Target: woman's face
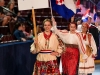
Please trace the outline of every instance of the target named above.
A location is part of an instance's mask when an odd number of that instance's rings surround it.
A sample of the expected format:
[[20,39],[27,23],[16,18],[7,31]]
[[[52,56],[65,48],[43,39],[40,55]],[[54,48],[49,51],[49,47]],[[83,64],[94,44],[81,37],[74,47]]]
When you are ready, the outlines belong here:
[[11,3],[10,6],[11,11],[14,7],[14,3]]
[[76,25],[75,24],[71,24],[70,26],[70,30],[71,32],[75,32],[76,28]]
[[82,27],[82,32],[85,32],[85,34],[88,30],[87,24],[83,24]]
[[51,27],[52,27],[51,23],[48,21],[47,20],[44,24],[44,30],[47,32],[51,31]]

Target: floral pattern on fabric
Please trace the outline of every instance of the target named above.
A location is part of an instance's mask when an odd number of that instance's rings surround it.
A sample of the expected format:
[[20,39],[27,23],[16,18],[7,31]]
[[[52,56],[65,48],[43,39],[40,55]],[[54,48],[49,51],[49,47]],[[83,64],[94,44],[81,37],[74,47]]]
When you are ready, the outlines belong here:
[[52,75],[52,74],[55,75],[60,75],[59,68],[58,67],[57,60],[52,60],[54,61],[46,61],[48,62],[42,61],[36,61],[34,69],[34,73],[35,71],[34,75],[49,75],[47,74]]

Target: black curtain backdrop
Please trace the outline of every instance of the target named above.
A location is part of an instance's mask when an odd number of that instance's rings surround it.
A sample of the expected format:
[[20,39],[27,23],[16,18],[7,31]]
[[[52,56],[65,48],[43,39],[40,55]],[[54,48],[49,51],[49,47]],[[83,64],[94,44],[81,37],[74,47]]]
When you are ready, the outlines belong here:
[[29,41],[25,42],[21,42],[13,43],[8,44],[0,45],[0,75],[32,75],[33,69],[34,64],[36,60],[36,55],[31,54],[30,51],[30,45],[31,45],[33,41]]

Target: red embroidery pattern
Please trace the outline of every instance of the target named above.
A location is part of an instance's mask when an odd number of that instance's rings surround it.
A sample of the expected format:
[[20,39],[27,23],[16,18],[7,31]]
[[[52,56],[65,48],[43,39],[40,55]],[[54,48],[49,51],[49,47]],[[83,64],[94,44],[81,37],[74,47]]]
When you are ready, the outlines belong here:
[[50,35],[45,34],[45,32],[43,33],[44,35],[45,40],[46,38],[45,45],[45,49],[48,49],[49,47],[49,40],[52,34],[52,32],[50,32]]
[[76,34],[80,40],[81,44],[81,47],[84,54],[85,54],[85,49],[82,42],[81,36],[77,33]]
[[51,38],[52,32],[50,32],[50,35],[45,34],[45,32],[42,34],[44,34],[44,38],[47,40],[49,40],[50,36]]
[[82,34],[83,41],[84,40],[86,40],[86,34],[84,35]]

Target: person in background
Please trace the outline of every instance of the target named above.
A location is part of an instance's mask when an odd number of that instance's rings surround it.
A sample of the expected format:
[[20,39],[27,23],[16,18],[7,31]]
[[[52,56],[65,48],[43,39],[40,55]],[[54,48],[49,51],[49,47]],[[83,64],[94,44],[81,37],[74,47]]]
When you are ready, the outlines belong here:
[[97,30],[100,31],[100,22],[95,22],[95,26],[99,29]]
[[27,39],[32,39],[33,38],[33,34],[31,29],[30,33],[26,32],[26,26],[24,24],[22,30],[24,34]]
[[[7,7],[11,12],[15,13],[14,10],[15,2],[14,1],[10,1],[7,6]],[[12,16],[13,14],[7,11],[6,14],[7,15]]]
[[[13,17],[15,16],[14,6],[15,7],[15,1],[11,0],[8,4],[7,6],[7,8],[6,8],[7,10],[4,11],[6,15],[9,17],[9,20],[12,22],[13,21],[13,22],[16,21],[16,18]],[[9,11],[6,11],[9,10]],[[9,12],[10,11],[10,12]]]
[[24,17],[22,17],[21,12],[22,11],[18,11],[17,13],[17,17],[16,15],[15,20],[18,22],[25,22],[26,21]]
[[37,60],[34,66],[34,74],[32,75],[60,75],[59,68],[57,62],[57,57],[60,56],[61,52],[62,54],[62,49],[59,45],[59,43],[57,37],[54,33],[51,32],[52,23],[50,19],[45,19],[43,22],[44,32],[39,33],[37,37],[37,38],[34,39],[34,44],[31,45],[31,52],[34,53],[38,53],[37,58]]
[[28,13],[27,21],[29,26],[30,26],[32,30],[33,28],[33,19],[31,11],[30,13]]
[[81,32],[82,30],[82,20],[81,19],[77,21],[77,32]]
[[87,22],[89,25],[89,31],[93,36],[96,43],[97,48],[99,48],[99,34],[98,29],[95,25],[91,24],[92,18],[91,16],[88,16],[88,21]]
[[8,16],[6,16],[0,6],[0,22],[1,26],[7,26],[8,22],[9,24],[9,20]]
[[84,54],[83,55],[82,59],[83,58],[85,60],[86,60],[88,56],[87,57],[86,53],[85,49],[86,51],[85,47],[86,48],[84,43],[83,43],[81,35],[78,33],[76,31],[77,26],[75,22],[74,24],[73,22],[69,24],[69,32],[67,31],[58,30],[57,27],[57,25],[54,19],[55,18],[52,19],[53,23],[53,32],[58,35],[60,39],[64,42],[65,46],[65,49],[61,56],[62,68],[63,75],[77,75],[78,73],[78,69],[79,63],[80,53]]
[[38,34],[44,31],[45,30],[41,29],[43,28],[38,25],[37,26],[37,32]]
[[6,26],[7,25],[9,21],[9,17],[5,15],[4,9],[2,7],[6,6],[5,5],[5,1],[4,0],[0,0],[0,22],[1,26]]
[[23,34],[23,25],[25,24],[21,23],[17,23],[16,26],[16,28],[13,35],[14,35],[16,39],[22,41],[26,41],[27,39],[25,36],[24,32]]
[[[80,61],[79,66],[79,72],[80,74],[78,75],[83,75],[84,74],[88,75],[92,75],[92,73],[93,73],[95,69],[95,65],[94,60],[97,54],[97,49],[95,41],[91,33],[88,32],[89,26],[87,23],[82,23],[82,30],[81,35],[83,39],[85,46],[86,44],[86,48],[88,55],[87,53],[88,57],[86,62],[82,61]],[[90,48],[87,48],[90,46],[91,47],[93,51],[90,50]]]
[[[100,22],[98,21],[96,21],[95,24],[98,30],[99,36],[99,51],[100,49]],[[98,53],[99,55],[99,52]]]
[[5,1],[4,0],[0,0],[0,7],[5,5]]

